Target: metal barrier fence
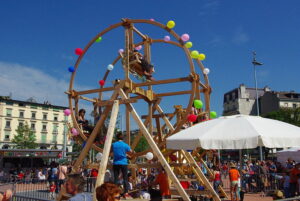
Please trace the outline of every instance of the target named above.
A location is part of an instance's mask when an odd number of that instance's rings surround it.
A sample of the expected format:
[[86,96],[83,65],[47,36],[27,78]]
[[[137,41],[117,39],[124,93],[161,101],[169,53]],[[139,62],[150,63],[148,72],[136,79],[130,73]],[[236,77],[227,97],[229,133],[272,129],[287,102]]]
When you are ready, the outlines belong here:
[[[256,193],[257,192],[267,192],[277,190],[283,190],[284,176],[281,174],[278,173],[274,174],[251,174],[253,175],[247,174],[243,174],[241,177],[241,186],[240,186],[244,191]],[[223,188],[228,189],[230,189],[230,185],[229,176],[225,177],[224,178],[224,174],[222,178]]]
[[[12,183],[0,184],[0,192],[4,192],[9,189],[12,190],[13,194],[14,201],[34,201],[38,200],[45,201],[49,201],[54,200],[56,196],[59,192],[60,191],[60,187],[63,183],[63,181],[57,180],[50,181],[53,182],[56,186],[56,190],[54,193],[50,193],[50,184],[47,180],[42,181],[30,180],[21,180],[23,181],[19,181]],[[86,178],[84,192],[93,192],[96,181],[96,178]]]

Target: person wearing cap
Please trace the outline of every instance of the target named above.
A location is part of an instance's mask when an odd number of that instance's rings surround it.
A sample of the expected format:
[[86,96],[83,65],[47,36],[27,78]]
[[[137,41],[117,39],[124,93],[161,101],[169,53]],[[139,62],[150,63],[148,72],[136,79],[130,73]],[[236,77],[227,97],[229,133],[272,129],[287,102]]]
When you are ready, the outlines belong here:
[[231,201],[238,201],[239,196],[238,195],[238,184],[240,177],[239,171],[236,169],[236,165],[233,163],[231,163],[230,166],[229,177],[231,186],[230,190],[231,196]]

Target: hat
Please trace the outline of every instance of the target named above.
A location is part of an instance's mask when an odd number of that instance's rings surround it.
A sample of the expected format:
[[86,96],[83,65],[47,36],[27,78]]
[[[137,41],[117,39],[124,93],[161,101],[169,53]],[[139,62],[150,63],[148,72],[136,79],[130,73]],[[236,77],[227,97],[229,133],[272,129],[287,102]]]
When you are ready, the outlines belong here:
[[278,190],[277,189],[274,193],[274,195],[278,198],[283,198],[283,194],[282,191]]
[[236,168],[236,164],[231,162],[230,165],[231,168]]

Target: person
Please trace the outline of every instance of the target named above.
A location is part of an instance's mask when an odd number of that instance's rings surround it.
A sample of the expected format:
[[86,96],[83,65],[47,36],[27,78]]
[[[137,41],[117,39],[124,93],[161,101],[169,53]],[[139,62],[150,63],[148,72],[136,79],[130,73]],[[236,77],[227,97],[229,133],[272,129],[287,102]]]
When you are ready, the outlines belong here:
[[151,184],[154,185],[159,185],[159,187],[162,198],[165,198],[166,199],[171,197],[170,188],[168,177],[165,171],[162,167],[160,167],[160,171],[156,178],[156,180]]
[[285,166],[286,169],[290,170],[294,167],[294,163],[292,159],[293,158],[288,158],[288,159]]
[[91,194],[83,192],[85,183],[83,176],[80,174],[71,174],[67,176],[67,179],[61,190],[61,193],[59,198],[56,199],[58,200],[62,200],[64,195],[66,193],[71,195],[72,197],[68,200],[71,201],[92,201],[92,197]]
[[3,193],[4,194],[0,193],[0,201],[9,201],[11,199],[12,195],[12,191],[9,189],[7,190]]
[[297,163],[294,168],[290,170],[290,184],[289,188],[290,190],[290,196],[293,197],[296,195],[297,189],[297,185],[298,179],[300,172],[300,163]]
[[112,183],[104,183],[96,188],[96,195],[97,201],[119,201],[121,198],[121,194],[120,196],[121,191],[118,186]]
[[86,133],[91,134],[93,130],[94,129],[90,126],[89,125],[88,120],[85,119],[85,113],[86,113],[85,109],[80,109],[78,113],[78,115],[77,119],[78,123],[82,126],[82,130],[88,132]]
[[56,195],[55,190],[56,190],[56,186],[54,182],[52,181],[49,187],[49,198],[51,199],[55,199]]
[[218,189],[221,183],[222,183],[221,178],[220,170],[219,167],[215,166],[213,166],[213,187],[216,193],[217,192],[218,194],[219,190],[220,189]]
[[58,180],[59,178],[58,184],[58,188],[61,188],[61,186],[64,182],[66,178],[67,172],[67,170],[68,172],[67,167],[65,163],[61,163],[63,164],[59,165],[58,170]]
[[230,190],[231,196],[231,200],[234,201],[238,201],[238,184],[240,177],[239,171],[236,169],[236,165],[233,163],[231,163],[230,166],[229,177],[231,186]]
[[134,56],[135,54],[134,59],[135,59],[140,63],[143,71],[144,76],[145,74],[146,79],[151,80],[155,80],[152,76],[153,73],[155,72],[154,67],[153,65],[148,62],[138,50],[134,50]]
[[289,171],[285,171],[287,172],[284,172],[284,184],[283,182],[284,196],[285,198],[289,198],[290,196],[290,180]]
[[112,148],[111,150],[113,153],[113,163],[114,183],[117,184],[118,184],[119,176],[121,171],[123,177],[124,195],[126,197],[128,197],[129,184],[128,183],[128,165],[127,154],[130,155],[134,154],[133,153],[129,145],[124,142],[123,141],[123,137],[122,133],[118,133],[116,137],[117,137],[117,141],[112,144]]

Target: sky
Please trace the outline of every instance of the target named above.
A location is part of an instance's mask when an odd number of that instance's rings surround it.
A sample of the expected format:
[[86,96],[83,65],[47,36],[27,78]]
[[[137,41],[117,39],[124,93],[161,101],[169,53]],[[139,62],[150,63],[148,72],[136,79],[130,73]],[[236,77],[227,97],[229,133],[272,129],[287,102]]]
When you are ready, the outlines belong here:
[[[64,92],[68,90],[70,78],[68,67],[75,64],[77,57],[74,53],[74,48],[83,48],[101,31],[111,25],[120,22],[121,18],[142,19],[153,19],[164,24],[173,19],[176,23],[174,31],[180,35],[188,32],[194,45],[192,49],[206,54],[206,58],[203,62],[204,66],[210,69],[209,79],[213,91],[211,95],[211,109],[222,115],[223,107],[223,94],[237,87],[242,83],[249,87],[254,87],[254,73],[252,63],[252,50],[257,52],[257,60],[265,64],[257,69],[258,77],[258,87],[268,86],[274,91],[288,91],[293,90],[300,92],[299,78],[300,70],[300,1],[296,0],[281,1],[277,0],[254,0],[250,1],[228,0],[188,0],[184,1],[166,0],[95,1],[89,0],[28,0],[24,1],[14,0],[6,1],[0,0],[0,95],[7,95],[12,94],[12,98],[25,100],[33,96],[39,103],[47,100],[56,105],[67,105],[67,98]],[[84,57],[76,73],[75,82],[75,90],[91,89],[99,87],[98,82],[103,76],[107,66],[116,58],[118,49],[124,48],[124,28],[119,28],[104,35],[101,42],[93,45]],[[156,72],[154,76],[157,80],[188,76],[189,72],[188,64],[183,51],[176,47],[164,44],[155,44],[152,48],[152,61],[155,66]],[[164,30],[148,25],[139,24],[135,26],[149,36],[155,38],[162,38],[169,34]],[[177,98],[171,97],[164,99],[162,106],[170,113],[174,104],[188,105],[188,97],[183,96]],[[183,90],[187,90],[190,86],[186,84],[155,88],[155,90],[163,92]],[[123,74],[120,62],[115,67],[107,85],[116,78],[122,78]],[[145,113],[145,107],[137,105],[141,113]],[[91,107],[86,103],[82,103],[82,107]]]

